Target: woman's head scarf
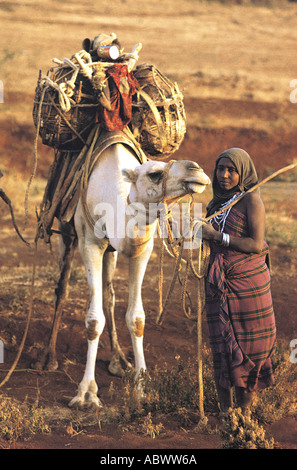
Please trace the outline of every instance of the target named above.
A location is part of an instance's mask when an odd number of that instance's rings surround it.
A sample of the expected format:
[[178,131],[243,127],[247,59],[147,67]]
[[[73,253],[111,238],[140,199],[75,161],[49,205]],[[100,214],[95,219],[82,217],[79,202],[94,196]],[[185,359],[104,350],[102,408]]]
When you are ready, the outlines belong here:
[[[231,198],[238,192],[244,192],[258,183],[258,176],[253,161],[247,152],[239,148],[233,148],[226,150],[217,157],[212,183],[213,191],[213,198],[207,206],[207,216],[211,215],[219,210],[221,206]],[[237,186],[228,191],[225,191],[220,188],[216,175],[217,167],[221,158],[226,158],[230,159],[236,168],[239,175],[239,182]]]

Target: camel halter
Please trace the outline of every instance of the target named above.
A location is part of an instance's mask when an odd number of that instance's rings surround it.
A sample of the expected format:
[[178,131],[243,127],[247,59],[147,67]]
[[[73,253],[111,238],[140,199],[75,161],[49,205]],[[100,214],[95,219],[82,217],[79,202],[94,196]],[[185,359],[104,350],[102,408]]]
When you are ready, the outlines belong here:
[[162,187],[162,202],[166,203],[165,202],[166,188],[169,172],[172,166],[176,161],[177,160],[170,160],[167,165],[164,172],[163,176]]

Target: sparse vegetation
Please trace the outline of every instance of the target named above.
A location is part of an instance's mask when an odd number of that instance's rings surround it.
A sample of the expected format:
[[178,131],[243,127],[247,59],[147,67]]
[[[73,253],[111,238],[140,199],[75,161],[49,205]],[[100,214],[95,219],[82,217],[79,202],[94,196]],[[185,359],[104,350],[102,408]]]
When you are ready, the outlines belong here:
[[143,435],[152,438],[150,439],[155,439],[155,437],[161,434],[165,429],[162,423],[154,423],[153,421],[151,411],[147,415],[141,416],[136,419],[133,423],[126,425],[122,425],[123,431],[133,431]]
[[261,187],[261,196],[264,202],[266,211],[266,240],[271,247],[279,247],[280,254],[284,249],[289,250],[296,250],[297,246],[296,229],[297,231],[296,216],[295,210],[296,206],[295,202],[296,198],[296,183],[290,181],[290,171],[286,174],[288,179],[287,181],[273,181]]
[[251,417],[251,413],[248,409],[244,414],[240,408],[229,410],[224,419],[221,431],[222,447],[226,449],[274,449],[274,439],[267,439],[265,431],[263,427],[259,425],[257,421]]
[[[153,439],[162,433],[166,433],[166,426],[162,421],[171,416],[180,423],[180,427],[189,429],[194,428],[199,420],[197,363],[193,361],[183,363],[179,358],[172,366],[156,367],[150,374],[141,377],[145,398],[141,399],[131,371],[127,372],[123,379],[123,385],[116,388],[112,382],[110,389],[110,398],[120,404],[116,412],[114,408],[109,417],[105,416],[105,421],[112,422],[124,431],[133,431]],[[276,349],[273,359],[273,363],[275,378],[275,386],[258,393],[252,404],[250,412],[243,414],[240,409],[235,408],[226,415],[221,431],[222,447],[227,448],[274,448],[273,439],[266,438],[263,425],[275,422],[287,415],[297,416],[297,372],[289,359],[287,350],[280,344]],[[49,433],[52,425],[47,421],[46,416],[38,405],[38,399],[32,406],[25,402],[21,404],[15,400],[1,394],[0,411],[0,436],[10,442],[14,442],[34,433]],[[206,414],[218,415],[217,398],[212,375],[210,351],[205,347],[203,352],[204,366],[204,406]],[[73,414],[65,422],[66,433],[71,437],[88,432],[89,425],[78,415]],[[92,414],[92,431],[96,427],[98,432],[102,432],[99,411],[95,420]]]
[[[195,159],[211,175],[214,159],[227,144],[245,147],[256,161],[260,179],[296,158],[296,105],[289,102],[295,50],[296,2],[287,0],[172,0],[141,2],[115,0],[113,7],[108,0],[100,1],[100,15],[108,22],[108,30],[98,30],[98,5],[94,2],[71,0],[64,2],[35,0],[28,2],[0,2],[1,22],[4,31],[0,56],[1,81],[4,87],[4,103],[0,103],[1,135],[1,170],[4,174],[0,185],[11,199],[19,228],[28,242],[34,240],[36,216],[35,209],[39,207],[53,153],[39,142],[37,174],[32,183],[29,200],[29,221],[26,232],[22,232],[24,217],[24,196],[32,168],[35,131],[32,119],[32,101],[39,69],[45,74],[55,57],[62,59],[80,50],[83,37],[114,30],[119,36],[127,53],[140,40],[143,44],[140,61],[156,63],[172,79],[177,81],[185,96],[188,128],[185,145],[176,157]],[[40,403],[31,404],[35,389],[31,373],[24,369],[42,348],[49,328],[53,309],[55,281],[57,276],[57,236],[52,236],[52,247],[39,245],[35,309],[22,359],[23,363],[13,376],[4,394],[0,396],[0,437],[2,447],[30,438],[33,442],[34,433],[54,435],[57,418],[64,434],[72,445],[80,437],[93,433],[96,439],[106,433],[105,422],[114,430],[128,430],[153,440],[157,447],[159,438],[164,446],[168,423],[182,429],[179,438],[195,428],[199,417],[197,394],[197,366],[194,355],[196,337],[188,326],[191,345],[175,344],[165,323],[164,336],[172,342],[161,356],[159,346],[152,347],[150,326],[148,321],[146,355],[154,365],[142,379],[148,401],[140,402],[131,372],[122,380],[115,378],[108,393],[108,386],[99,390],[106,408],[97,414],[84,412],[70,413],[66,404],[77,384],[76,370],[83,367],[80,354],[84,346],[84,317],[88,300],[84,269],[75,266],[71,276],[70,290],[58,340],[60,368],[56,373],[39,375],[42,387]],[[296,293],[296,172],[290,172],[261,189],[267,215],[267,240],[273,251],[272,262],[275,288],[276,313],[282,326],[287,322],[289,326],[280,333],[291,339]],[[19,345],[27,312],[31,269],[32,251],[21,244],[13,231],[9,212],[5,204],[0,203],[1,243],[0,337],[4,344],[6,364],[1,365],[1,378],[8,368]],[[257,441],[258,425],[268,426],[288,416],[296,418],[296,366],[288,360],[288,345],[279,343],[273,358],[276,385],[260,393],[254,401],[249,424],[238,413],[233,415],[243,429],[233,442],[224,437],[224,446],[231,447],[235,441],[242,449],[255,444],[261,449],[266,438]],[[205,348],[203,356],[204,366],[205,414],[217,416],[218,410],[209,349]],[[120,273],[121,297],[117,298],[117,321],[124,316],[124,300],[127,272]],[[103,336],[98,355],[98,369],[113,382],[106,369],[107,355],[101,358],[109,339]],[[148,291],[148,316],[155,314],[155,297]],[[211,196],[210,187],[201,197],[204,209]],[[157,260],[156,255],[152,263],[154,267],[149,273],[151,286]],[[186,360],[173,358],[181,349]],[[182,320],[176,328],[185,328]]]
[[266,239],[269,245],[277,245],[281,247],[285,247],[287,249],[292,249],[296,250],[297,246],[297,239],[296,235],[297,231],[297,222],[291,217],[281,213],[276,212],[267,215]]
[[[145,407],[151,411],[160,411],[168,413],[175,413],[179,410],[190,410],[198,412],[199,408],[198,383],[198,368],[196,360],[189,360],[185,363],[178,357],[173,365],[169,366],[165,364],[163,368],[157,367],[144,378],[146,399]],[[217,406],[216,393],[212,373],[212,369],[210,351],[205,347],[203,352],[204,360],[203,373],[205,394],[204,407],[207,412],[217,412]]]
[[41,408],[38,407],[38,401],[33,405],[29,405],[25,402],[21,404],[10,398],[1,394],[0,399],[0,437],[1,437],[7,440],[11,443],[21,438],[38,433],[50,433],[50,426],[47,424]]
[[296,365],[291,362],[289,358],[289,351],[287,347],[280,343],[278,345],[272,358],[274,369],[275,385],[259,393],[253,403],[252,411],[254,416],[262,423],[271,424],[269,423],[275,422],[287,415],[297,416],[297,374]]
[[[172,366],[156,367],[150,374],[142,377],[142,383],[146,399],[140,400],[136,385],[130,371],[124,377],[124,390],[117,390],[112,386],[112,395],[118,395],[122,411],[118,417],[123,430],[135,430],[154,437],[165,428],[161,421],[156,424],[159,416],[174,416],[180,423],[181,427],[193,427],[199,419],[197,361],[189,361],[184,364],[179,358]],[[266,439],[264,429],[262,425],[275,422],[288,414],[297,416],[297,372],[294,365],[289,360],[287,349],[282,345],[277,345],[273,360],[275,386],[257,393],[253,401],[250,412],[243,416],[240,409],[235,408],[225,419],[221,436],[224,448],[274,448],[274,440]],[[206,414],[218,414],[217,398],[212,373],[210,350],[205,347],[203,352],[204,368],[204,406]]]

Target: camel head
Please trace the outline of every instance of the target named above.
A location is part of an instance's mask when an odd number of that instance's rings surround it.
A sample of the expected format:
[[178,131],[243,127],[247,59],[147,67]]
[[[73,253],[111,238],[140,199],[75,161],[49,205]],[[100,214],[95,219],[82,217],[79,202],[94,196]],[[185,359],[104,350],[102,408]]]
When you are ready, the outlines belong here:
[[140,202],[144,204],[154,203],[158,203],[162,201],[173,202],[188,194],[202,193],[207,185],[210,184],[210,179],[199,166],[196,162],[181,160],[167,163],[159,161],[150,161],[138,166],[134,169],[122,169],[124,180],[131,183],[130,200],[134,202]]

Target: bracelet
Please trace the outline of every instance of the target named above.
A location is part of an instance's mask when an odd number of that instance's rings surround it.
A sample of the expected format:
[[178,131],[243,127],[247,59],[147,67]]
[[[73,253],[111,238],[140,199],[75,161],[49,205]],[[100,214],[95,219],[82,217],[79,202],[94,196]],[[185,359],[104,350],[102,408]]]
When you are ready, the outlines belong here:
[[222,235],[223,236],[222,240],[221,245],[225,247],[228,247],[230,243],[230,235],[226,233],[223,232]]

